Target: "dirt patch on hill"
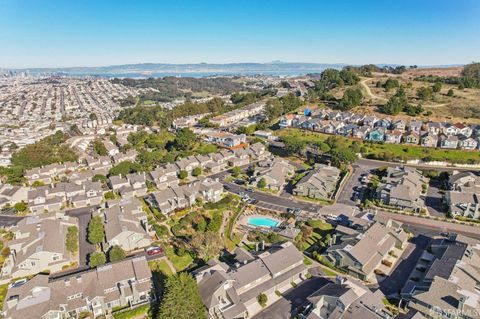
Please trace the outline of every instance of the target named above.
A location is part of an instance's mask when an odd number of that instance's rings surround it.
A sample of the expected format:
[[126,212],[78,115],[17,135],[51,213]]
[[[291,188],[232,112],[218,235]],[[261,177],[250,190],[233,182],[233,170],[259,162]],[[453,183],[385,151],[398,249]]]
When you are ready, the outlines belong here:
[[426,68],[410,69],[403,73],[402,72],[402,77],[408,78],[412,78],[420,76],[429,76],[427,75],[435,76],[450,77],[459,76],[462,70],[463,70],[463,66],[458,66],[460,67],[437,68]]

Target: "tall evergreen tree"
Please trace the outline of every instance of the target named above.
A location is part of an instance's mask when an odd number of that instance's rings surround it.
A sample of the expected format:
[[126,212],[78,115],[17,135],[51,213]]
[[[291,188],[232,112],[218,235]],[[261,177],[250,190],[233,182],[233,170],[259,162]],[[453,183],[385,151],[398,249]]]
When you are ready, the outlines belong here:
[[181,273],[167,278],[165,284],[165,291],[160,308],[159,319],[167,319],[171,318],[180,319],[207,319],[206,312],[196,282],[192,276],[186,273]]

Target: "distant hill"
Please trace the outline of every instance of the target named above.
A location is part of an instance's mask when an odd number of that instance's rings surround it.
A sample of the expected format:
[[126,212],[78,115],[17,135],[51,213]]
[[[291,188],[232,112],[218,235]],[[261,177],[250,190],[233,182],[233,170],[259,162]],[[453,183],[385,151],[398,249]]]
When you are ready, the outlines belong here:
[[152,63],[131,64],[95,67],[42,68],[16,69],[10,70],[16,72],[23,72],[28,71],[31,75],[46,74],[61,74],[75,76],[89,76],[116,77],[151,77],[174,76],[182,76],[201,77],[219,75],[226,75],[230,76],[239,75],[267,75],[290,76],[301,75],[309,73],[317,73],[321,72],[327,68],[341,69],[345,64],[296,63],[289,63],[276,61],[271,63],[239,63],[217,64],[197,63],[199,64],[174,64]]
[[[130,64],[94,67],[43,68],[14,69],[8,70],[15,72],[27,72],[33,75],[52,74],[79,76],[120,77],[158,77],[169,76],[202,77],[220,75],[226,76],[245,75],[297,76],[312,73],[319,73],[328,68],[340,69],[349,64],[338,63],[334,64],[324,63],[310,63],[274,61],[270,63],[238,63],[216,64],[205,63],[187,64],[144,63],[138,64]],[[448,67],[447,65],[444,66],[434,66],[439,68]],[[385,66],[388,64],[379,64],[379,66]],[[394,63],[389,66],[396,66]]]

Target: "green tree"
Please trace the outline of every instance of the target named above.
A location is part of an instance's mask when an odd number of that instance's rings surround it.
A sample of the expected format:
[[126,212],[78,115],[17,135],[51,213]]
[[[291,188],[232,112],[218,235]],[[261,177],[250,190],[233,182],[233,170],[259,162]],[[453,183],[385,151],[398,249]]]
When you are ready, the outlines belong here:
[[266,114],[269,120],[272,120],[277,118],[283,115],[284,109],[283,111],[283,106],[279,99],[270,99],[267,103],[265,109]]
[[357,157],[355,153],[351,150],[347,148],[333,148],[330,153],[331,157],[331,161],[334,166],[339,167],[353,163],[356,159]]
[[104,241],[105,234],[103,222],[101,217],[97,215],[97,216],[92,217],[92,218],[89,223],[88,228],[88,241],[92,244],[96,245]]
[[207,223],[205,219],[206,218],[201,217],[198,221],[196,225],[196,230],[201,233],[205,232],[205,231],[207,227]]
[[232,175],[232,176],[237,177],[241,174],[241,168],[237,166],[236,166],[231,169]]
[[404,89],[400,87],[396,94],[389,99],[387,103],[383,107],[384,114],[385,113],[391,115],[395,115],[399,113],[403,110],[408,106],[408,102]]
[[108,253],[109,261],[112,262],[113,262],[125,259],[126,255],[125,251],[119,246],[115,246],[111,247]]
[[19,202],[14,205],[14,209],[19,212],[23,212],[26,211],[27,207],[28,207],[26,203],[22,201],[20,202]]
[[285,145],[285,150],[288,154],[292,155],[294,154],[298,154],[300,155],[304,150],[307,144],[306,142],[293,136],[285,136],[281,138]]
[[201,175],[202,173],[202,168],[200,167],[195,167],[192,171],[192,176],[195,176],[196,177]]
[[190,149],[196,139],[196,135],[188,128],[183,128],[178,131],[177,130],[176,136],[173,142],[174,147],[179,150],[182,151]]
[[72,253],[74,253],[78,251],[79,238],[78,235],[78,228],[75,226],[70,226],[67,228],[66,241],[66,249]]
[[99,182],[106,183],[107,181],[107,177],[105,175],[99,174],[97,174],[93,176],[92,179],[93,182]]
[[92,145],[94,153],[95,154],[99,156],[104,156],[108,155],[108,152],[105,146],[101,140],[100,139],[96,139],[92,141]]
[[106,258],[104,253],[100,252],[94,252],[89,255],[89,266],[92,268],[103,265],[106,263]]
[[348,87],[345,91],[339,106],[341,109],[348,110],[354,107],[358,106],[362,103],[363,97],[362,91],[358,88],[357,87],[353,88]]
[[186,179],[188,176],[188,172],[184,170],[181,170],[178,174],[178,178],[182,180]]
[[223,242],[219,235],[213,232],[207,231],[208,232],[196,234],[191,241],[190,244],[197,257],[205,261],[205,262],[220,255],[220,252],[223,247]]
[[163,298],[161,304],[158,318],[193,319],[205,319],[208,317],[195,280],[190,274],[184,272],[166,278]]
[[119,175],[126,176],[127,174],[134,173],[138,172],[142,170],[142,168],[140,164],[129,161],[123,161],[109,169],[109,174],[110,176],[115,175]]
[[452,97],[454,96],[454,92],[453,89],[449,89],[447,93],[447,96]]
[[92,121],[97,120],[97,116],[95,112],[94,114],[93,112],[89,114],[89,119]]
[[265,188],[267,185],[266,180],[265,178],[261,178],[258,183],[257,185],[259,189],[260,188],[262,189]]
[[214,211],[212,215],[212,217],[209,221],[207,228],[207,230],[212,232],[217,233],[220,229],[222,224],[223,218],[223,216],[220,211]]
[[433,92],[436,93],[440,92],[442,88],[442,83],[440,82],[436,82],[432,87]]
[[104,198],[107,200],[111,200],[115,199],[115,193],[113,191],[109,191],[104,194]]
[[422,87],[417,90],[417,97],[422,100],[425,101],[431,100],[433,97],[433,92],[432,88],[428,87]]
[[266,294],[262,293],[258,295],[257,300],[259,304],[263,307],[266,307],[268,300],[268,298]]
[[392,89],[396,88],[400,86],[399,81],[396,79],[390,78],[389,77],[383,86],[385,89],[385,91],[390,91]]

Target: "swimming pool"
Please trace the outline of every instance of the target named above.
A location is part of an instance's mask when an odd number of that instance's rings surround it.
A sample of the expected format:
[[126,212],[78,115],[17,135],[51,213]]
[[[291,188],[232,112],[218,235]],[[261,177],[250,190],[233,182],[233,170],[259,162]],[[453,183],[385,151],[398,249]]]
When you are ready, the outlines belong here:
[[277,220],[270,218],[266,217],[262,217],[258,216],[260,217],[249,217],[248,220],[248,224],[253,226],[260,227],[265,227],[272,228],[276,227],[279,223]]

